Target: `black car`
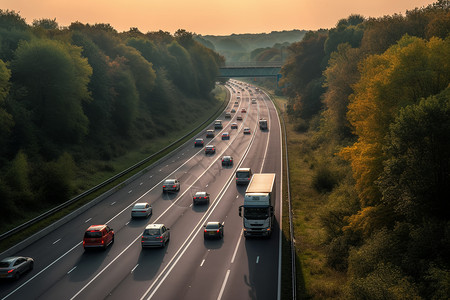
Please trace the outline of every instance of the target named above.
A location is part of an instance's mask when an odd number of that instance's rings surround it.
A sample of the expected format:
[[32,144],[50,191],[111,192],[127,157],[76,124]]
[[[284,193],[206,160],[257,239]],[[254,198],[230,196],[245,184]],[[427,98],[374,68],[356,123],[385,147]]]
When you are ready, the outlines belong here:
[[205,148],[205,152],[206,156],[208,154],[214,154],[215,152],[215,146],[213,145],[207,145]]
[[193,197],[193,204],[196,205],[200,203],[205,203],[209,204],[210,200],[210,196],[209,193],[205,192],[197,192]]
[[222,166],[232,166],[233,164],[233,160],[232,156],[224,156],[222,159]]
[[196,147],[203,147],[204,142],[202,138],[197,138],[196,140],[195,138],[194,145]]
[[214,238],[218,238],[219,239],[223,238],[224,232],[223,227],[224,229],[224,227],[223,223],[215,222],[209,222],[205,225],[204,226],[204,239]]

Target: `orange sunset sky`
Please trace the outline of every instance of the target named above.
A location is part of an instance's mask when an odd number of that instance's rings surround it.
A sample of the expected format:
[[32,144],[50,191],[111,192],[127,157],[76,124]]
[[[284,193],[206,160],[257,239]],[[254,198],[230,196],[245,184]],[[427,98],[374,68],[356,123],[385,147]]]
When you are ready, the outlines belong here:
[[36,19],[48,18],[56,20],[60,26],[67,26],[76,21],[92,24],[99,23],[108,23],[120,32],[128,30],[132,27],[136,27],[142,32],[163,30],[173,33],[178,29],[182,29],[199,34],[224,35],[235,33],[257,33],[297,29],[311,30],[334,27],[339,19],[345,18],[352,14],[359,14],[365,17],[377,17],[398,13],[403,14],[408,10],[427,5],[437,1],[414,0],[270,0],[169,0],[0,0],[0,9],[7,10],[14,10],[30,24]]

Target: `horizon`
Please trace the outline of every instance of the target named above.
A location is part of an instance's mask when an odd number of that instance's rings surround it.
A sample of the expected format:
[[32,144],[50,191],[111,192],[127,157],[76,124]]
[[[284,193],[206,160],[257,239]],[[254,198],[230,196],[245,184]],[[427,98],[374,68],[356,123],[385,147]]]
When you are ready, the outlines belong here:
[[182,0],[174,0],[169,4],[150,1],[142,4],[139,0],[98,0],[94,2],[86,0],[69,1],[47,0],[1,0],[0,9],[17,12],[30,26],[34,20],[47,19],[55,20],[61,28],[66,27],[75,22],[92,25],[97,24],[108,24],[119,32],[126,32],[131,28],[135,28],[144,33],[162,30],[174,34],[179,28],[198,35],[228,36],[234,34],[258,34],[296,30],[305,31],[334,28],[338,21],[356,13],[366,18],[376,18],[388,15],[399,14],[405,15],[406,11],[430,5],[437,1],[423,0],[401,0],[393,2],[389,0],[380,0],[366,3],[356,0],[344,0],[338,3],[332,0],[280,0],[276,4],[266,0],[248,0],[244,2],[236,0],[230,0],[226,2],[213,2],[205,0],[196,0],[189,2]]

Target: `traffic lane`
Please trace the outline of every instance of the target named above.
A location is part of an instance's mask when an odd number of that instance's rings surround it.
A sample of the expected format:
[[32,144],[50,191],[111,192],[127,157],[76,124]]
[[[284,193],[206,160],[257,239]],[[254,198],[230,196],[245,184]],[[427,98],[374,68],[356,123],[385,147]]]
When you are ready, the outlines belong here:
[[[173,213],[172,211],[172,216],[173,214],[176,218],[181,215],[182,215],[182,213],[176,214],[178,213]],[[154,209],[155,209],[155,208],[154,207]],[[174,211],[175,211],[175,210],[174,209]]]
[[[209,239],[205,240],[203,236],[203,226],[198,230],[195,237],[183,256],[165,280],[157,290],[153,290],[148,295],[153,295],[152,299],[200,299],[216,299],[223,285],[225,276],[230,267],[231,262],[237,245],[242,237],[241,233],[242,229],[241,223],[237,222],[238,218],[238,207],[241,205],[242,199],[236,198],[235,184],[232,184],[221,202],[208,219],[211,221],[217,221],[224,222],[224,235],[223,239]],[[174,285],[178,288],[173,289]]]
[[[190,233],[185,231],[192,228],[191,233],[197,224],[193,224],[193,222],[197,222],[199,216],[203,216],[203,214],[198,215],[197,207],[193,207],[187,210],[189,204],[193,203],[191,198],[186,201],[188,202],[184,201],[177,205],[175,210],[168,216],[167,224],[171,224],[172,240],[175,231],[181,237],[189,236]],[[134,288],[137,283],[131,280],[127,279],[126,284],[123,288],[120,286],[115,287],[114,292],[120,298],[122,294],[128,292],[132,287],[132,291],[136,289],[141,290],[141,287]],[[221,177],[228,177],[230,181],[234,184],[234,170],[228,169],[224,170],[229,173]],[[214,204],[214,200],[212,200],[211,206]],[[140,270],[140,266],[135,270]],[[127,269],[126,267],[121,269]]]

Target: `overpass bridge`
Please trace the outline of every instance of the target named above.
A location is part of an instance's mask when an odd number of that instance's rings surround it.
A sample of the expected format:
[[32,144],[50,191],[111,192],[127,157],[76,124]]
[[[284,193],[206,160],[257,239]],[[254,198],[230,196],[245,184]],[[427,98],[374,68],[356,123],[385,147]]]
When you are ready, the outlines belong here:
[[265,62],[262,63],[258,62],[240,62],[238,63],[227,63],[226,65],[219,68],[219,73],[218,78],[236,78],[253,77],[251,78],[269,77],[276,78],[277,84],[278,86],[278,82],[281,77],[280,71],[282,66],[282,62],[273,62],[275,63]]

